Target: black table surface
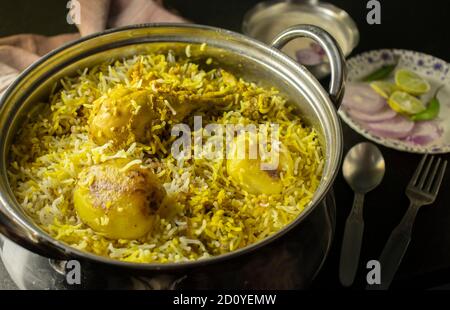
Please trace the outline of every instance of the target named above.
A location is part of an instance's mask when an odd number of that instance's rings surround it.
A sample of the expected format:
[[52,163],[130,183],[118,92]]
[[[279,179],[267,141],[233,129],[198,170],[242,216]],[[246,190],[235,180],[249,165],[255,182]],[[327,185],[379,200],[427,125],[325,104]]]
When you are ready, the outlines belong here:
[[[381,0],[381,25],[367,25],[366,18],[368,1],[329,0],[327,1],[347,11],[357,23],[361,34],[360,42],[353,54],[369,50],[383,48],[401,48],[423,52],[450,61],[450,38],[448,22],[450,11],[450,2],[442,0],[429,1]],[[450,187],[450,173],[446,173],[438,199],[433,205],[421,208],[415,224],[411,243],[402,263],[392,287],[397,288],[413,287],[428,288],[444,285],[450,281]],[[408,205],[408,201],[403,192],[422,155],[401,152],[380,146],[386,162],[386,173],[382,184],[367,195],[364,208],[365,232],[361,256],[361,266],[353,288],[363,288],[365,284],[365,263],[372,259],[377,259],[392,229],[398,224]],[[66,1],[54,0],[36,1],[17,0],[0,2],[0,36],[22,33],[35,33],[50,35],[66,32],[74,32],[75,28],[66,23]],[[194,22],[240,31],[244,13],[259,1],[255,0],[167,0],[164,5],[173,9]],[[335,191],[337,202],[337,224],[335,240],[329,256],[313,287],[330,289],[341,288],[338,279],[339,253],[344,223],[352,205],[353,193],[339,174],[335,184]],[[344,152],[357,143],[366,140],[343,123],[345,145]],[[442,155],[445,159],[450,159],[450,155]]]

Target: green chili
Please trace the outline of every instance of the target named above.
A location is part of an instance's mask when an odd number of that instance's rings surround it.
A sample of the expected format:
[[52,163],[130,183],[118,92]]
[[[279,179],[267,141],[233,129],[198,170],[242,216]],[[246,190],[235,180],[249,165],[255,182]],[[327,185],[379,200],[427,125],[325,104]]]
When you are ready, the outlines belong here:
[[370,82],[378,80],[381,80],[388,77],[394,70],[396,67],[398,63],[399,57],[394,55],[395,63],[387,65],[384,65],[361,79],[361,81],[366,82]]
[[436,91],[434,95],[430,101],[428,102],[427,107],[424,111],[421,112],[411,116],[411,120],[416,121],[424,121],[433,119],[437,117],[439,113],[440,109],[440,103],[437,97],[438,93],[443,86],[442,84]]

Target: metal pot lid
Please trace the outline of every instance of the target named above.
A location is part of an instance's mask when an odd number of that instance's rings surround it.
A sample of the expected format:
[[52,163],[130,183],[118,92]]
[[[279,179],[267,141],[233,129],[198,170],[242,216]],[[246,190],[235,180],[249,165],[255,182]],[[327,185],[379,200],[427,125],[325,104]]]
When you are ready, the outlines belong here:
[[[298,24],[309,24],[321,27],[333,36],[340,46],[345,56],[349,55],[359,42],[359,32],[355,23],[351,17],[343,10],[331,4],[312,0],[282,1],[281,0],[263,2],[258,4],[246,13],[243,23],[243,33],[249,36],[257,39],[265,43],[270,43],[276,34],[291,26]],[[303,38],[292,41],[283,48],[284,52],[304,65],[309,66],[313,66],[327,61],[326,56],[321,48],[310,39]]]

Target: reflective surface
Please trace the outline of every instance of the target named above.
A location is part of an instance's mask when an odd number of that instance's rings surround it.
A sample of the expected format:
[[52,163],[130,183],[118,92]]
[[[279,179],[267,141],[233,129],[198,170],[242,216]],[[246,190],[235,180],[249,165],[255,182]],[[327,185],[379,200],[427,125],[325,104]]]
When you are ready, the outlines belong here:
[[[355,23],[349,15],[341,9],[331,4],[314,0],[310,0],[282,1],[279,0],[275,1],[267,1],[259,3],[245,15],[242,28],[244,34],[267,43],[271,42],[278,33],[292,26],[299,24],[309,24],[321,27],[332,35],[339,45],[345,56],[349,55],[359,42],[359,32]],[[307,66],[307,67],[318,79],[326,76],[330,73],[329,56],[323,54],[321,50],[317,50],[314,46],[313,41],[307,38],[301,38],[293,41],[286,45],[282,50],[286,54]]]
[[360,193],[367,193],[379,185],[383,178],[385,171],[385,162],[383,156],[378,148],[372,143],[365,142],[356,145],[349,150],[344,159],[343,167],[342,169],[344,177],[347,182],[354,191]]
[[331,35],[324,30],[310,25],[296,25],[285,30],[274,38],[271,45],[279,49],[281,49],[294,39],[299,38],[310,38],[323,49],[327,56],[329,61],[329,65],[331,72],[331,77],[329,89],[329,93],[330,97],[338,109],[342,100],[346,75],[346,67],[343,54],[336,41]]
[[[176,273],[155,272],[151,273],[134,273],[130,271],[108,268],[104,265],[100,265],[81,261],[81,285],[69,285],[66,280],[66,274],[63,266],[64,262],[51,260],[33,253],[6,239],[0,250],[2,261],[17,286],[22,289],[83,289],[87,288],[106,289],[177,289],[210,288],[235,288],[285,289],[304,288],[309,286],[321,267],[328,253],[333,238],[335,225],[335,204],[334,197],[331,193],[323,203],[319,205],[303,224],[297,227],[283,237],[258,251],[227,261],[222,264],[202,267],[188,271]],[[0,289],[8,289],[0,281]],[[2,275],[0,269],[1,279],[8,275]],[[11,282],[4,282],[8,284],[12,288]],[[5,237],[0,236],[0,240]]]

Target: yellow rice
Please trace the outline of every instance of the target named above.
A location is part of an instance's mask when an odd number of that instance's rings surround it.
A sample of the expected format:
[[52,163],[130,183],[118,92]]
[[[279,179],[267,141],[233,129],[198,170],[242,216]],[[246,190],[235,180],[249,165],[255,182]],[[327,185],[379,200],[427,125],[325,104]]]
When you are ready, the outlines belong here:
[[[323,164],[323,156],[315,129],[304,124],[292,105],[275,89],[262,87],[239,78],[236,86],[240,90],[224,88],[219,68],[205,70],[201,69],[205,63],[195,63],[184,55],[175,56],[170,54],[147,54],[110,62],[81,71],[75,76],[62,79],[58,90],[54,90],[36,117],[30,119],[19,132],[10,153],[9,179],[18,201],[37,224],[53,237],[79,249],[120,260],[138,262],[165,262],[193,260],[229,252],[256,242],[274,233],[297,217],[309,203],[320,181]],[[196,89],[199,95],[206,90],[234,94],[234,103],[219,113],[203,112],[203,127],[209,122],[224,124],[262,124],[277,123],[280,127],[280,141],[288,148],[295,163],[295,177],[284,178],[285,188],[282,194],[269,196],[249,194],[232,183],[226,172],[225,160],[191,159],[184,161],[176,161],[169,152],[173,139],[162,134],[166,128],[154,128],[155,136],[154,142],[148,145],[134,143],[121,150],[113,150],[109,144],[100,146],[91,141],[88,135],[87,121],[94,100],[105,94],[114,86],[120,84],[130,88],[145,87],[151,90],[155,83],[179,89]],[[95,232],[80,221],[74,209],[72,195],[78,173],[87,166],[103,162],[112,158],[129,158],[152,170],[163,183],[168,195],[173,196],[174,206],[157,216],[154,229],[145,237],[138,240],[111,240]],[[161,114],[161,119],[170,124],[170,115]],[[211,64],[210,58],[205,62]]]

